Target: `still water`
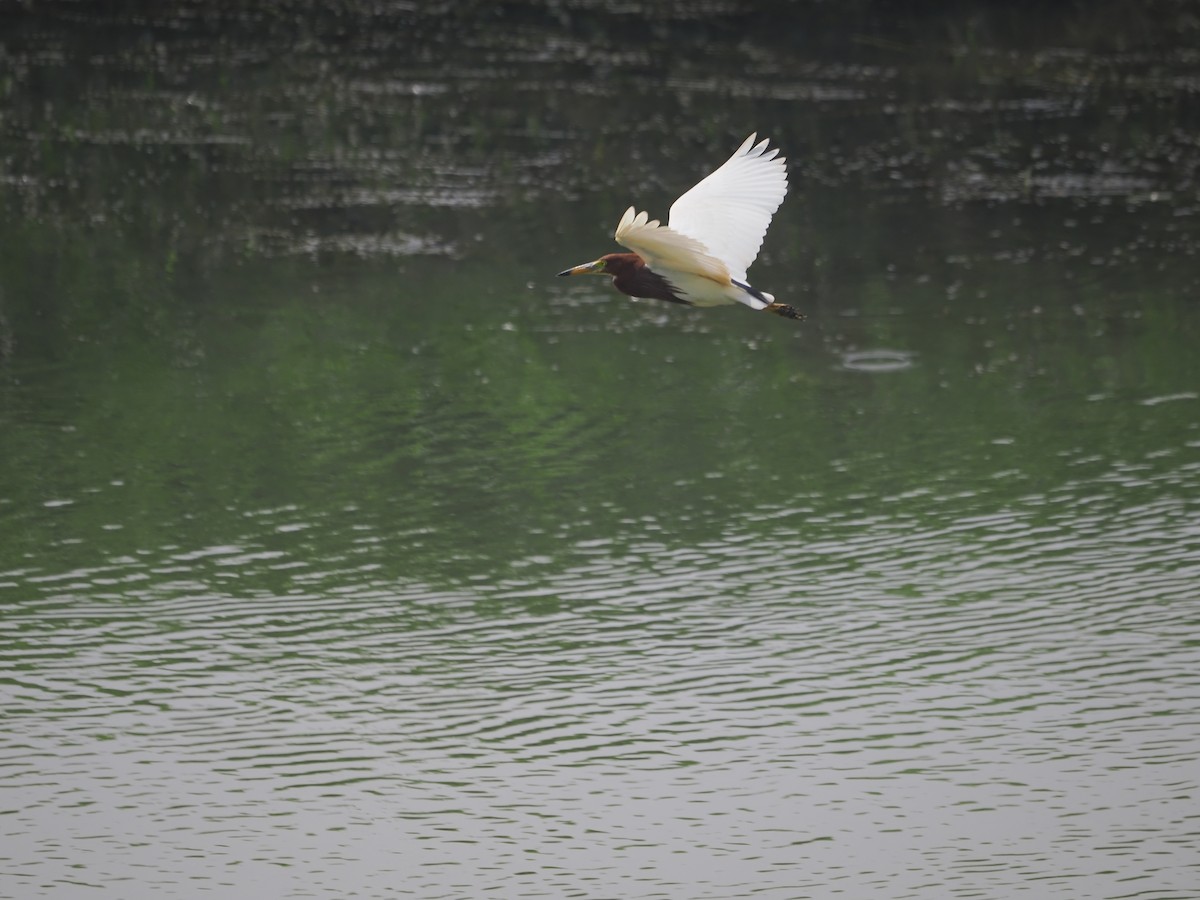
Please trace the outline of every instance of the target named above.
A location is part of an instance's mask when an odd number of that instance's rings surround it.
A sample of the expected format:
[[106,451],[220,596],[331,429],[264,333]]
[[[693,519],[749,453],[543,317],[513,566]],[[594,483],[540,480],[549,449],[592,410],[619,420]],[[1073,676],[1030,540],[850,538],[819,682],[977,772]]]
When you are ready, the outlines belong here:
[[[868,3],[812,10],[709,6],[346,7],[315,14],[252,6],[235,16],[187,4],[146,4],[114,17],[67,2],[4,12],[0,244],[0,895],[7,897],[965,897],[1200,898],[1200,194],[1200,73],[1191,7],[1108,9],[1108,17],[951,8],[929,18],[890,18]],[[624,300],[599,279],[554,279],[554,272],[612,250],[611,229],[631,201],[657,214],[756,129],[789,155],[792,185],[751,278],[809,315],[801,324],[740,309],[697,311]]]

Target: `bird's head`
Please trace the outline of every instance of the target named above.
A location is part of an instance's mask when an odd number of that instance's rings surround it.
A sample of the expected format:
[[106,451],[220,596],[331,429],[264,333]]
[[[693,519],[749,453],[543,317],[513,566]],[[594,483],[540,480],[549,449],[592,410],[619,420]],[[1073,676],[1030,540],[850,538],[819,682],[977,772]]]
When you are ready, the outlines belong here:
[[591,274],[617,276],[632,264],[636,265],[630,258],[636,259],[634,254],[614,254],[605,255],[594,261],[573,267],[558,273],[558,277]]

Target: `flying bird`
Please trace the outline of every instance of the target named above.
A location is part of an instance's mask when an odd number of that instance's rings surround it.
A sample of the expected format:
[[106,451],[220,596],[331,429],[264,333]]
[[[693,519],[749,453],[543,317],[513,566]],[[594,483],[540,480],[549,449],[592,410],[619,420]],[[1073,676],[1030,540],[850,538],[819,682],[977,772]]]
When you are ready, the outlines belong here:
[[774,296],[749,285],[745,272],[756,258],[768,227],[787,190],[787,170],[778,149],[769,149],[767,140],[756,143],[757,134],[751,134],[726,162],[678,198],[671,206],[666,226],[629,206],[615,230],[615,240],[633,253],[609,253],[596,260],[559,272],[559,276],[590,274],[610,275],[618,291],[637,299],[654,299],[700,307],[739,304],[789,318],[802,319],[803,315],[789,305],[776,302]]

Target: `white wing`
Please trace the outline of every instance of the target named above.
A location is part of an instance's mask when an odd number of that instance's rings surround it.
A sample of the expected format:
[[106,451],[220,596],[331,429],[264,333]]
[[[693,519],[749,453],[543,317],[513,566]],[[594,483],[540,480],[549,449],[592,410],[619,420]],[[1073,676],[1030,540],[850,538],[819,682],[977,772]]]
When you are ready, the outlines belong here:
[[730,285],[730,273],[726,264],[708,252],[705,246],[692,238],[660,224],[659,220],[650,220],[646,212],[635,213],[634,207],[629,207],[623,216],[614,235],[617,242],[637,253],[650,269],[666,276],[668,270],[700,275],[723,285]]
[[757,134],[751,134],[733,155],[721,166],[677,199],[670,209],[668,222],[670,229],[698,241],[711,255],[724,262],[733,280],[746,281],[746,271],[756,258],[773,215],[782,202],[787,190],[787,172],[784,158],[777,158],[778,149],[768,150],[768,139],[755,145]]

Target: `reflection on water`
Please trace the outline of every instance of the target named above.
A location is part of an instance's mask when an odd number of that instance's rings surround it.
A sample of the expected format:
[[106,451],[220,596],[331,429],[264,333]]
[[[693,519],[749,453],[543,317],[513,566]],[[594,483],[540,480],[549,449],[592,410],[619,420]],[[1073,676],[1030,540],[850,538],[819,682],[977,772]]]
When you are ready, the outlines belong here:
[[[734,4],[674,5],[632,33],[629,8],[350,8],[302,15],[251,6],[234,19],[161,3],[132,17],[55,2],[3,14],[8,73],[0,192],[0,768],[0,895],[19,897],[365,896],[820,897],[1197,897],[1196,755],[1200,754],[1200,432],[1193,120],[1196,76],[1187,9],[1093,16],[978,11],[879,24],[870,4],[758,16]],[[563,284],[552,275],[604,237],[632,199],[660,214],[694,175],[756,127],[788,149],[794,187],[763,247],[762,282],[811,314],[806,323],[625,301],[601,283]]]

